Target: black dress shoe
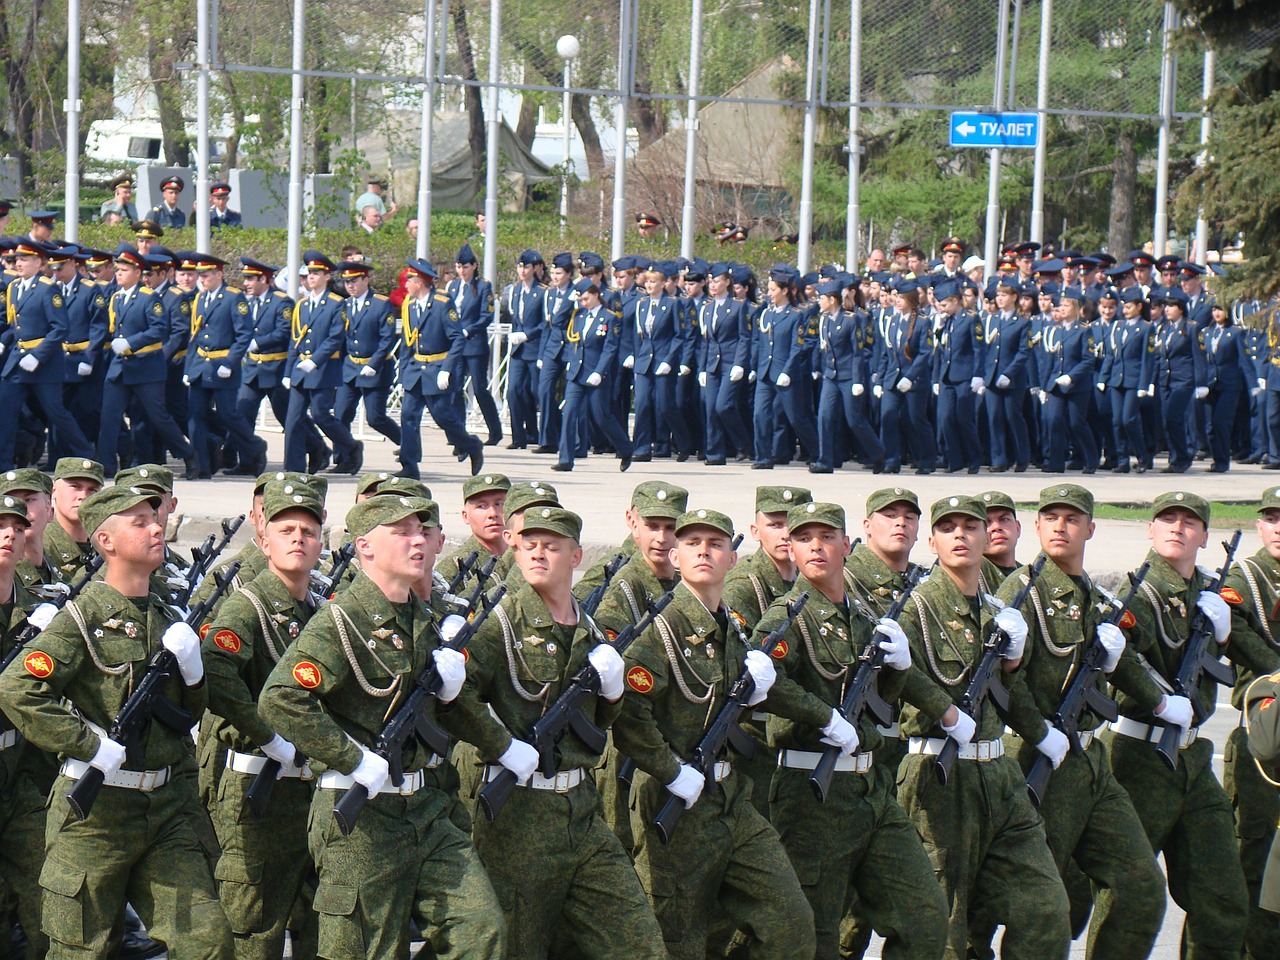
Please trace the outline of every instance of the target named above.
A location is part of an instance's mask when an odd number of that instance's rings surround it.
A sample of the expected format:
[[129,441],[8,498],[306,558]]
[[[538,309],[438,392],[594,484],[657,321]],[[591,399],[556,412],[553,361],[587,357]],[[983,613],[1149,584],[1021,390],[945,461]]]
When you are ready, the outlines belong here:
[[1240,460],[1241,464],[1252,465],[1257,464],[1261,462],[1261,457],[1251,456]]
[[884,460],[878,460],[871,465],[872,472],[877,475],[885,472]]
[[1130,464],[1127,462],[1112,467],[1112,472],[1118,474],[1128,474],[1131,470]]
[[506,449],[511,450],[522,450],[527,448],[527,444],[513,442],[507,445]]
[[632,464],[632,457],[625,456],[620,458],[619,468],[620,472],[626,472]]
[[474,476],[480,473],[484,460],[484,448],[482,444],[477,441],[473,449],[469,455],[470,461],[471,475]]
[[131,906],[127,906],[125,913],[124,930],[118,955],[119,960],[148,960],[164,953],[166,946],[150,938],[144,931],[143,925]]
[[1028,463],[1020,463],[1015,465],[1014,470],[1015,473],[1023,473],[1028,471],[1029,465]]
[[774,465],[771,461],[758,461],[752,463],[751,469],[756,470],[772,470]]
[[364,460],[364,445],[362,441],[356,441],[355,447],[347,463],[347,473],[354,476],[360,473]]
[[972,466],[967,469],[967,475],[976,475],[980,472],[980,468],[977,466]]
[[1188,472],[1191,464],[1175,465],[1177,466],[1171,464],[1162,469],[1162,473],[1180,474]]
[[829,466],[824,466],[817,464],[810,464],[808,467],[808,471],[812,474],[830,474],[834,473],[834,468]]
[[573,464],[567,464],[559,462],[553,464],[550,469],[557,472],[568,472],[573,470]]
[[722,458],[711,458],[704,461],[705,465],[710,466],[722,466],[726,465],[726,459]]
[[331,461],[332,452],[326,445],[319,450],[308,455],[307,473],[314,475],[318,474],[326,468]]
[[184,465],[186,470],[185,479],[189,481],[199,480],[200,476],[200,470],[197,459],[193,457],[185,460]]
[[1280,461],[1276,461],[1263,464],[1262,468],[1266,470],[1275,470],[1280,469]]
[[1214,473],[1227,473],[1229,468],[1228,465],[1222,465],[1214,464],[1209,467],[1207,472]]
[[915,475],[928,475],[934,473],[936,468],[932,467],[918,467],[915,471]]
[[1098,467],[1093,466],[1089,466],[1082,469],[1082,474],[1087,475],[1092,475],[1097,473]]
[[503,439],[503,434],[498,433],[496,434],[491,434],[485,442],[485,446],[497,446]]
[[883,468],[882,472],[885,474],[899,474],[901,471],[901,465],[895,465],[895,466]]
[[1136,474],[1145,474],[1148,468],[1144,463],[1139,462],[1134,465],[1133,469]]
[[535,454],[558,454],[558,446],[552,445],[539,445],[541,446],[534,447],[532,451]]
[[630,460],[634,463],[644,463],[651,462],[651,454],[633,454]]
[[1009,470],[1009,466],[996,466],[992,465],[987,468],[989,472],[994,473],[1003,473]]
[[745,462],[750,459],[750,454],[746,451],[739,451],[735,456],[735,462]]
[[686,452],[681,452],[676,455],[677,462],[683,463],[688,461],[690,454]]
[[210,469],[212,473],[218,473],[226,464],[221,446],[215,443],[211,448],[209,453],[210,463]]

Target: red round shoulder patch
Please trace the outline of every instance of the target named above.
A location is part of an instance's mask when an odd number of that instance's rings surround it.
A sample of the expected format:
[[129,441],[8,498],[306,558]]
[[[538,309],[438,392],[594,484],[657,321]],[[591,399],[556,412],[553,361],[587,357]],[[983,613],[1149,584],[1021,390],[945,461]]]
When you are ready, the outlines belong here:
[[1137,623],[1136,618],[1132,612],[1126,609],[1119,622],[1119,626],[1124,629],[1130,629],[1136,626]]
[[465,646],[461,651],[464,660],[464,664],[469,663],[470,655],[469,651]]
[[212,622],[207,622],[200,627],[199,632],[199,636],[202,642],[205,639],[212,625]]
[[776,659],[781,659],[785,658],[789,651],[789,644],[784,640],[780,640],[775,646],[772,651],[771,656]]
[[293,669],[293,676],[300,686],[306,689],[313,689],[321,685],[322,679],[321,674],[317,666],[309,661],[300,661]]
[[652,690],[654,683],[652,674],[645,668],[637,665],[629,669],[626,675],[627,684],[638,693],[647,694]]
[[216,646],[230,653],[234,654],[240,652],[242,644],[240,639],[237,634],[230,630],[218,630],[214,635],[213,641]]
[[1220,596],[1228,603],[1234,605],[1239,605],[1243,603],[1244,599],[1238,591],[1230,587],[1224,587],[1220,592]]
[[53,659],[41,651],[35,651],[28,654],[24,659],[24,666],[28,673],[39,679],[44,679],[50,676],[54,671]]

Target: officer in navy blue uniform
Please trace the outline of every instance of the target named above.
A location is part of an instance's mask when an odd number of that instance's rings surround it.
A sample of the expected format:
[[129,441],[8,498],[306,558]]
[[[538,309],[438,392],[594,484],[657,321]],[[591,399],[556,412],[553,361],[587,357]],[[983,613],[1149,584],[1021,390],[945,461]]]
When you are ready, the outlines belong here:
[[985,349],[983,323],[974,311],[963,309],[961,281],[954,279],[943,279],[934,285],[934,300],[940,314],[944,317],[938,330],[932,360],[933,391],[937,397],[937,418],[940,433],[947,438],[946,452],[947,472],[955,472],[965,467],[970,475],[979,473],[982,457],[978,434],[976,398],[985,390]]
[[210,189],[210,228],[216,230],[225,227],[242,227],[242,216],[239,212],[228,208],[228,203],[231,190],[230,184],[225,182],[215,182]]
[[565,331],[565,343],[562,358],[565,364],[565,400],[558,462],[551,469],[558,471],[572,471],[575,455],[584,457],[586,442],[583,426],[587,416],[597,426],[620,458],[620,468],[623,472],[630,466],[633,444],[612,410],[612,395],[608,386],[617,369],[621,318],[604,306],[595,277],[583,277],[574,286],[579,298]]
[[1034,372],[1032,317],[1015,311],[1020,286],[1011,276],[995,281],[994,297],[996,309],[984,319],[985,346],[983,376],[986,386],[985,401],[990,449],[990,464],[992,472],[1005,472],[1012,466],[1015,472],[1025,472],[1031,459],[1031,449],[1024,401]]
[[507,449],[523,449],[538,442],[538,400],[537,395],[538,373],[537,362],[544,332],[543,301],[546,287],[537,280],[536,269],[544,261],[537,251],[527,249],[521,253],[516,262],[517,281],[504,288],[499,304],[501,320],[510,326],[507,393],[512,439]]
[[[77,268],[88,256],[86,251],[75,244],[51,252],[49,262],[63,299],[67,317],[67,330],[63,348],[65,356],[63,382],[63,395],[65,406],[86,437],[97,437],[102,389],[107,363],[102,353],[106,324],[107,297],[101,286],[80,274]],[[53,445],[50,454],[51,458],[73,455],[60,442],[60,438],[55,435],[50,438]]]
[[1186,316],[1188,297],[1180,290],[1164,291],[1165,320],[1157,329],[1156,371],[1155,389],[1159,393],[1170,462],[1163,472],[1185,473],[1192,464],[1192,433],[1190,412],[1191,402],[1205,400],[1209,395],[1203,331],[1197,330]]
[[1206,329],[1213,323],[1212,310],[1215,301],[1213,296],[1204,289],[1202,279],[1206,269],[1190,261],[1180,261],[1177,266],[1177,275],[1178,287],[1188,298],[1187,315],[1198,329]]
[[858,313],[843,309],[844,279],[838,276],[820,283],[817,288],[819,310],[818,325],[818,345],[814,355],[815,371],[819,375],[818,424],[819,449],[817,459],[809,468],[812,473],[832,473],[843,448],[842,425],[847,427],[877,474],[883,467],[883,447],[862,412],[854,404],[864,391],[866,355],[861,340],[863,330]]
[[705,461],[707,465],[724,465],[731,455],[738,461],[745,460],[751,444],[750,434],[741,413],[740,393],[750,366],[750,350],[753,331],[750,314],[744,301],[734,298],[731,282],[731,264],[724,262],[709,265],[707,282],[710,292],[699,308],[696,329],[697,339],[696,366],[705,423]]
[[[186,360],[189,346],[191,305],[198,290],[197,264],[199,255],[194,251],[178,251],[173,254],[174,278],[162,293],[168,320],[169,332],[162,351],[166,360],[165,396],[169,412],[183,430],[189,421],[189,392],[184,380]],[[220,448],[215,447],[213,461],[215,469],[219,466]],[[214,433],[221,429],[215,425]]]
[[25,402],[39,410],[48,424],[56,446],[78,457],[91,456],[92,447],[63,401],[64,349],[69,322],[66,300],[61,285],[42,274],[49,257],[50,247],[27,236],[18,238],[15,248],[17,276],[7,286],[7,353],[0,381],[0,398],[5,414],[0,420],[0,468],[11,469],[14,465],[14,445],[20,410]]
[[267,468],[267,442],[256,437],[250,424],[239,411],[236,400],[240,384],[241,362],[253,337],[249,305],[240,290],[224,283],[226,260],[201,252],[196,258],[200,288],[191,304],[191,334],[184,370],[184,381],[189,387],[189,435],[203,473],[211,472],[211,450],[215,423],[225,435],[239,462],[236,475],[257,476]]
[[[1118,294],[1121,316],[1106,334],[1106,346],[1098,383],[1108,401],[1112,425],[1117,446],[1114,472],[1126,473],[1130,472],[1129,457],[1136,458],[1135,471],[1143,474],[1150,454],[1141,416],[1141,402],[1147,398],[1149,387],[1153,381],[1156,346],[1156,330],[1144,317],[1145,301],[1140,287],[1135,285]],[[1116,296],[1115,292],[1109,291],[1106,295]]]
[[477,259],[469,243],[464,243],[455,258],[456,278],[449,283],[446,293],[454,303],[462,326],[464,345],[461,365],[452,372],[455,381],[453,394],[461,415],[465,420],[464,378],[470,378],[474,395],[488,430],[487,445],[496,445],[502,440],[502,430],[496,404],[490,391],[489,378],[489,328],[494,318],[494,297],[492,285],[488,281],[477,277],[478,267]]
[[[143,254],[144,268],[142,282],[165,304],[166,314],[170,322],[170,333],[162,350],[167,360],[171,355],[170,346],[176,339],[173,329],[173,309],[178,297],[183,297],[188,304],[194,296],[194,273],[191,274],[191,292],[178,287],[174,280],[176,260],[175,254],[167,248],[157,243],[151,243],[149,251]],[[146,426],[146,421],[135,397],[126,413],[130,422],[129,441],[121,452],[123,459],[135,462],[164,462],[168,453],[165,449],[157,447],[155,438]],[[183,382],[185,353],[183,363],[176,365],[169,362],[166,367],[165,399],[169,413],[185,433],[188,421],[188,390]],[[189,318],[183,317],[183,345],[189,335]],[[220,428],[215,424],[213,432],[220,433]]]
[[634,353],[623,359],[635,376],[635,396],[634,459],[643,462],[652,458],[670,456],[672,439],[679,461],[687,460],[691,452],[692,442],[684,417],[677,407],[676,381],[687,341],[693,336],[680,301],[664,291],[666,281],[678,272],[675,262],[663,261],[653,265],[644,277],[649,295],[638,302],[635,316]]
[[393,361],[390,354],[397,341],[395,317],[389,297],[370,291],[370,273],[375,269],[371,261],[343,261],[338,267],[349,296],[342,304],[346,336],[342,378],[343,382],[336,394],[335,415],[349,426],[354,418],[357,404],[363,401],[367,425],[383,434],[397,447],[401,443],[400,426],[385,412],[393,379]]
[[919,312],[920,285],[913,277],[898,282],[894,291],[897,309],[886,317],[873,395],[880,401],[881,423],[881,440],[885,450],[885,473],[899,473],[901,468],[903,432],[907,434],[916,459],[918,475],[934,472],[937,452],[933,429],[927,414],[930,369],[934,343],[930,320]]
[[187,225],[186,215],[179,205],[180,194],[185,188],[185,182],[181,176],[172,175],[162,180],[160,187],[163,200],[148,213],[147,219],[157,224],[162,228],[181,228]]
[[[1233,324],[1229,311],[1217,310],[1216,319],[1204,332],[1210,428],[1208,437],[1213,460],[1209,472],[1227,472],[1230,465],[1233,427],[1244,391],[1253,387],[1257,379],[1253,362],[1249,355],[1247,330]],[[1215,316],[1211,304],[1210,315]]]
[[307,465],[309,420],[332,441],[336,459],[334,471],[358,473],[363,461],[363,444],[354,440],[349,429],[333,412],[337,388],[342,381],[345,334],[341,297],[327,289],[334,270],[334,262],[318,251],[309,250],[304,253],[308,293],[295,307],[284,381],[290,392],[285,425],[285,471],[302,472]]
[[756,376],[753,416],[755,458],[752,469],[771,469],[773,465],[791,462],[793,455],[792,433],[799,439],[812,463],[820,455],[811,402],[812,352],[817,340],[817,319],[809,315],[807,308],[799,305],[799,272],[788,265],[776,264],[770,272],[767,304],[758,316],[755,339],[756,349],[754,361]]
[[545,289],[543,297],[543,329],[537,362],[538,372],[537,398],[540,416],[538,438],[539,444],[533,452],[547,454],[557,452],[560,433],[559,389],[563,370],[562,355],[565,329],[574,307],[573,275],[575,268],[573,254],[562,252],[554,256],[549,271],[550,285]]
[[[652,262],[646,257],[627,255],[613,260],[614,279],[621,307],[621,334],[619,346],[619,358],[634,357],[635,331],[635,310],[640,300],[646,293],[638,279]],[[631,410],[634,377],[633,370],[620,364],[611,387],[615,415],[623,425],[628,424]]]
[[1056,309],[1054,322],[1044,327],[1042,345],[1047,357],[1041,397],[1045,408],[1045,472],[1060,473],[1065,469],[1068,441],[1085,474],[1095,474],[1098,463],[1098,451],[1089,420],[1089,406],[1095,383],[1095,357],[1093,333],[1080,317],[1085,294],[1077,290],[1063,291]]
[[[590,251],[578,253],[577,266],[580,278],[591,280],[598,289],[604,309],[620,320],[623,310],[623,300],[621,291],[611,286],[605,271],[605,261],[600,254]],[[593,452],[616,452],[598,425],[589,419],[583,420],[583,430]],[[611,397],[616,397],[616,386],[617,374],[607,379]],[[618,420],[622,422],[624,418],[617,415]]]
[[421,459],[421,419],[425,408],[453,446],[470,456],[472,476],[478,474],[483,464],[483,444],[479,437],[468,434],[451,393],[453,377],[465,345],[460,319],[449,296],[433,291],[437,273],[428,262],[411,258],[406,261],[410,270],[405,279],[407,295],[402,305],[402,334],[400,376],[403,392],[401,415],[402,441],[400,450],[401,476],[418,479]]
[[163,349],[168,330],[168,320],[163,302],[141,283],[143,260],[136,247],[122,243],[115,254],[117,289],[108,302],[105,338],[111,352],[103,390],[96,458],[110,475],[121,467],[117,454],[120,425],[126,409],[138,410],[160,442],[179,453],[185,463],[187,480],[211,477],[202,472],[194,451],[169,413],[164,400],[165,364]]

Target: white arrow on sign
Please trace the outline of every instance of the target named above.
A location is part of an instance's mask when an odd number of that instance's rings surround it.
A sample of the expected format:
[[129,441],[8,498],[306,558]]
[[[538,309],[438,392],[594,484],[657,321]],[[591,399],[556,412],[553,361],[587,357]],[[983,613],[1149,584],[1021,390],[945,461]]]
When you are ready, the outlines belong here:
[[963,121],[956,129],[958,133],[966,137],[976,132],[977,128],[968,121]]

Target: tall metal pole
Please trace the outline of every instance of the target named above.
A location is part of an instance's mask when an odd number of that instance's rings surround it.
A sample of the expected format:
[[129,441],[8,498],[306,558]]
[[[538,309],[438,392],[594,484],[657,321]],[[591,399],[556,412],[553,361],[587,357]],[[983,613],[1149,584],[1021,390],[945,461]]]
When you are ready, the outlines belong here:
[[209,0],[197,0],[197,168],[195,190],[195,221],[197,250],[204,252],[210,252],[210,170],[209,109]]
[[567,223],[569,208],[569,184],[571,152],[572,122],[571,118],[572,104],[570,88],[572,79],[572,62],[580,52],[580,43],[574,35],[563,35],[557,41],[557,52],[564,60],[562,99],[563,154],[562,159],[560,210],[560,227],[562,235]]
[[288,213],[287,279],[289,296],[297,298],[301,260],[301,240],[303,213],[303,182],[302,178],[304,79],[302,72],[305,65],[305,12],[306,0],[294,0],[290,129],[290,175]]
[[850,110],[848,152],[848,198],[846,224],[846,260],[845,267],[848,272],[856,273],[860,255],[859,242],[860,200],[860,162],[861,156],[860,127],[862,18],[862,0],[851,0],[849,83],[851,105]]
[[79,166],[79,121],[82,104],[80,97],[80,45],[81,35],[80,0],[68,0],[68,15],[67,96],[63,103],[67,118],[66,141],[65,202],[66,207],[65,224],[66,239],[73,243],[78,241],[80,183]]
[[416,239],[415,258],[426,260],[430,246],[431,218],[431,178],[433,143],[433,124],[436,75],[434,56],[436,0],[426,0],[424,7],[425,25],[424,56],[424,82],[421,115],[419,181],[417,204],[418,234]]
[[817,70],[819,35],[819,0],[810,0],[809,27],[806,72],[806,103],[803,138],[801,195],[799,207],[798,244],[797,251],[798,267],[802,274],[810,270],[813,209],[813,176],[816,130],[817,94]]
[[501,64],[501,0],[491,0],[490,14],[489,63],[488,76],[489,80],[487,110],[488,133],[486,151],[486,189],[485,210],[486,222],[484,234],[484,279],[496,284],[497,260],[498,176],[500,145],[499,87]]
[[1011,0],[1013,7],[1008,72],[1007,91],[1005,97],[1005,107],[1011,110],[1015,103],[1016,84],[1019,48],[1020,34],[1020,25],[1022,6],[1022,0]]
[[[1000,215],[999,193],[1001,156],[1003,152],[997,148],[990,151],[990,163],[988,197],[985,226],[984,258],[986,262],[983,275],[989,277],[994,273],[997,260],[998,235]],[[999,9],[996,60],[996,73],[994,81],[993,106],[997,112],[1002,110],[1007,59],[1009,32],[1009,0],[998,0]]]
[[624,255],[625,243],[625,196],[628,105],[630,85],[631,17],[631,0],[619,0],[619,15],[618,96],[614,111],[616,148],[615,152],[614,185],[612,212],[611,260],[615,260]]
[[[1214,91],[1215,52],[1207,46],[1204,54],[1200,140],[1201,149],[1196,161],[1197,168],[1206,165],[1208,158],[1208,145],[1212,128],[1212,115],[1207,104]],[[1196,222],[1195,262],[1204,267],[1207,261],[1207,222],[1204,216],[1203,208],[1199,208]]]
[[692,258],[694,253],[697,138],[700,83],[703,7],[702,0],[692,0],[692,11],[686,130],[686,149],[681,234],[681,256],[687,259]]
[[1030,239],[1036,242],[1044,242],[1044,183],[1046,175],[1049,71],[1052,25],[1052,0],[1041,0],[1041,16],[1037,90],[1038,131],[1034,156],[1033,188]]
[[1164,9],[1163,42],[1160,81],[1160,118],[1156,178],[1155,210],[1153,228],[1153,255],[1158,258],[1167,253],[1168,231],[1168,197],[1170,140],[1175,88],[1174,65],[1172,44],[1173,34],[1177,26],[1177,14],[1173,2],[1165,2]]

